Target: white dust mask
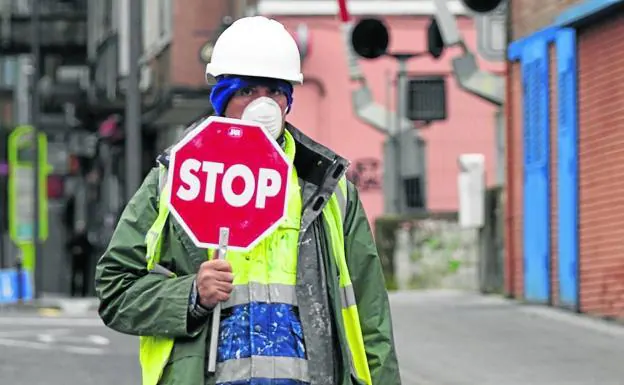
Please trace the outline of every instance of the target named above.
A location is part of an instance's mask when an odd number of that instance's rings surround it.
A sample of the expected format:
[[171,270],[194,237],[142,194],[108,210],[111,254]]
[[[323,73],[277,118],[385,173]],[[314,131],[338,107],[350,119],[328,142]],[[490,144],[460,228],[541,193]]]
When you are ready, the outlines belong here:
[[254,121],[263,125],[266,131],[275,139],[277,139],[281,135],[283,126],[283,116],[280,106],[272,99],[263,95],[249,103],[242,113],[241,119]]

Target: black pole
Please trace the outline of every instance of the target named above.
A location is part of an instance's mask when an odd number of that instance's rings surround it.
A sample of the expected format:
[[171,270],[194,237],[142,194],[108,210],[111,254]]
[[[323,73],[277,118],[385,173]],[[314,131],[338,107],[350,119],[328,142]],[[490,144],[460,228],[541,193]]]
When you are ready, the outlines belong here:
[[128,2],[130,47],[129,48],[129,72],[127,77],[126,102],[125,131],[125,143],[126,197],[128,202],[141,185],[142,173],[141,114],[141,97],[139,87],[140,68],[139,63],[141,52],[141,24],[142,20],[141,15],[142,11],[141,6],[141,2],[136,0],[132,0]]
[[33,235],[34,261],[35,265],[34,278],[35,283],[34,292],[35,298],[40,298],[42,290],[43,274],[41,253],[40,232],[40,203],[39,198],[41,185],[40,187],[39,146],[40,105],[39,82],[41,75],[41,51],[40,28],[40,8],[38,2],[32,2],[31,27],[32,70],[31,85],[31,121],[33,129],[33,146],[34,152],[33,161],[34,181],[33,188],[34,202]]

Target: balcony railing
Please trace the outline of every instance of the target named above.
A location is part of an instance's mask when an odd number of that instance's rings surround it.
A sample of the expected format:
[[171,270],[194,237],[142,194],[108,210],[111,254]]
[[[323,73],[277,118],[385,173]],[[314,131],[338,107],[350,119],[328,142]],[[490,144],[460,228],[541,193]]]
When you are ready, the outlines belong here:
[[44,1],[40,0],[0,0],[0,14],[4,15],[8,14],[14,17],[24,17],[29,18],[32,13],[33,6],[39,7],[39,11],[42,18],[55,17],[79,17],[83,14],[86,18],[88,0],[48,0]]
[[[40,39],[42,53],[53,53],[65,55],[82,55],[86,54],[87,38],[87,2],[82,0],[63,1],[59,0],[55,1],[48,0],[35,2],[40,8]],[[0,50],[4,55],[28,53],[31,49],[31,24],[33,0],[0,0]]]

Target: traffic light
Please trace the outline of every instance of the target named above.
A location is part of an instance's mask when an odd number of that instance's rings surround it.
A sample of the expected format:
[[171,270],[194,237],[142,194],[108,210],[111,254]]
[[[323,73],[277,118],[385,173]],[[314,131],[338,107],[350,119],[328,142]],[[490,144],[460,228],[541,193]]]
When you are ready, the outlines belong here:
[[438,59],[441,55],[444,49],[444,44],[438,24],[436,18],[432,17],[429,24],[427,31],[427,39],[428,51],[433,58]]
[[[352,30],[351,37],[351,43],[354,50],[360,57],[367,59],[374,59],[386,55],[390,38],[388,29],[385,24],[381,20],[374,18],[364,18],[359,21]],[[427,42],[429,54],[436,59],[440,57],[444,49],[444,44],[439,27],[435,18],[436,17],[432,17],[427,30]]]
[[360,56],[366,59],[375,59],[386,54],[389,43],[389,33],[387,28],[381,20],[374,18],[364,18],[359,21],[352,31],[351,36],[351,41],[354,51]]
[[465,6],[469,9],[477,13],[487,13],[492,11],[498,7],[502,3],[507,0],[462,0]]

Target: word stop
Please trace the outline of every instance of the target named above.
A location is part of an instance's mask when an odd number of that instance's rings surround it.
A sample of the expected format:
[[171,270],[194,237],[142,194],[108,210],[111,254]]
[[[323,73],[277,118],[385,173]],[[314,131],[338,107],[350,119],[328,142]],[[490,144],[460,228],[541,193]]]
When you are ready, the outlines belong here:
[[[204,202],[209,203],[214,203],[216,194],[220,193],[228,204],[234,207],[241,207],[247,205],[255,195],[255,207],[259,209],[265,208],[266,199],[275,196],[280,192],[282,183],[281,176],[276,170],[267,168],[259,168],[257,184],[255,175],[249,167],[243,164],[234,164],[225,170],[224,164],[219,162],[201,161],[194,159],[187,159],[180,166],[180,179],[186,186],[181,185],[175,194],[182,200],[189,201],[197,199],[202,189],[200,178],[197,174],[201,171],[205,174]],[[241,193],[233,192],[233,183],[236,178],[242,178],[244,187]],[[221,173],[223,175],[218,186],[218,177]]]

